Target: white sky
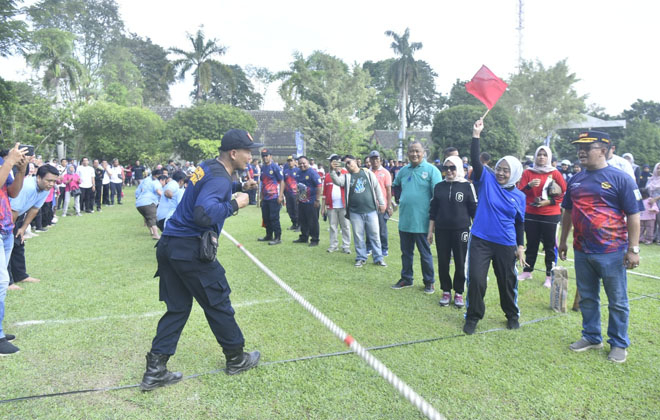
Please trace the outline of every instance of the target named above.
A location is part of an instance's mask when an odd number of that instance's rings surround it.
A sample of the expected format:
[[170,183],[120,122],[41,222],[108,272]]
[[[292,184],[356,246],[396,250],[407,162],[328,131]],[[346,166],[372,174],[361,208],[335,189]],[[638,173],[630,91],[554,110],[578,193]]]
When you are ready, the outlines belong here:
[[[273,72],[288,69],[294,50],[307,55],[317,49],[340,58],[348,64],[382,60],[394,56],[385,30],[392,30],[400,34],[409,26],[412,42],[423,42],[423,47],[414,57],[427,61],[438,74],[437,89],[446,95],[456,79],[470,79],[483,63],[503,79],[515,71],[518,54],[518,0],[353,1],[341,0],[323,2],[304,0],[254,0],[250,2],[231,0],[118,0],[121,16],[129,31],[148,37],[161,46],[190,49],[185,33],[195,33],[201,24],[208,38],[217,38],[220,44],[228,47],[226,55],[220,58],[223,63],[267,67]],[[660,3],[650,0],[552,0],[524,0],[523,58],[538,59],[547,67],[566,57],[570,69],[581,81],[577,84],[578,93],[588,95],[587,103],[602,105],[609,114],[618,114],[638,99],[660,101],[660,85],[657,78],[660,61],[656,42],[660,39]],[[27,73],[23,58],[0,60],[0,76],[12,80],[25,79]],[[171,87],[172,105],[186,105],[193,81],[187,80]],[[270,87],[264,109],[280,109],[282,105],[274,86]]]

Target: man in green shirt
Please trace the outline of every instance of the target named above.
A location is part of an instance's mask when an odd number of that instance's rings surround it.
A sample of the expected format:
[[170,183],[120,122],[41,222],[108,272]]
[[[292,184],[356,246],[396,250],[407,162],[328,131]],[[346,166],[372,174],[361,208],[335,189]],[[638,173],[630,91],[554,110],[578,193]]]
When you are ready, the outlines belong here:
[[392,186],[401,188],[399,223],[399,229],[402,265],[401,278],[392,288],[399,289],[412,286],[413,282],[413,261],[415,244],[419,250],[425,287],[424,291],[429,294],[434,293],[434,273],[433,260],[430,247],[426,239],[428,230],[430,202],[432,198],[435,185],[443,180],[439,170],[424,159],[425,152],[421,143],[414,141],[408,147],[408,158],[410,163],[404,167],[398,172]]

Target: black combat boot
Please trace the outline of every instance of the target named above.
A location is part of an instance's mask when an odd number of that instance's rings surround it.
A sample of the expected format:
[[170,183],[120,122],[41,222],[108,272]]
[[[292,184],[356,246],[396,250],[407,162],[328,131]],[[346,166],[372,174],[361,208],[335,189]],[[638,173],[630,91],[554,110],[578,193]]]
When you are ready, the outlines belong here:
[[148,391],[153,389],[159,387],[179,382],[182,378],[182,373],[178,372],[171,372],[167,370],[166,365],[170,355],[166,355],[156,354],[149,352],[146,356],[147,363],[146,368],[140,388],[144,391]]
[[226,360],[226,373],[229,375],[234,375],[240,373],[256,366],[260,359],[260,351],[254,351],[249,353],[245,352],[241,349],[229,352],[225,352]]

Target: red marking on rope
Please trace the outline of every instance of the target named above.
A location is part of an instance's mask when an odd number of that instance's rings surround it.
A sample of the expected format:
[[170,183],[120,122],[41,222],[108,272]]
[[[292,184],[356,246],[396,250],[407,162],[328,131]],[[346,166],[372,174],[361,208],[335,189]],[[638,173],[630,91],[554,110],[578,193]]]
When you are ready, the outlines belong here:
[[237,246],[239,248],[243,247],[242,246],[242,244],[238,243]]
[[348,347],[350,347],[353,342],[354,342],[354,338],[350,335],[347,335],[345,339],[343,340]]

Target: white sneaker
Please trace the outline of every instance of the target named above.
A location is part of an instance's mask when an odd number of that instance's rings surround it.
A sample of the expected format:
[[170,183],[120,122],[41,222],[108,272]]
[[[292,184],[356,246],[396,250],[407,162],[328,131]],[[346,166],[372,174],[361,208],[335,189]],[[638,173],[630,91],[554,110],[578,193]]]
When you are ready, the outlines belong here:
[[53,219],[52,217],[51,223],[56,224],[58,222],[58,218],[57,216],[53,216]]

